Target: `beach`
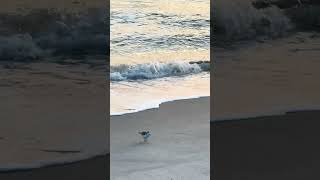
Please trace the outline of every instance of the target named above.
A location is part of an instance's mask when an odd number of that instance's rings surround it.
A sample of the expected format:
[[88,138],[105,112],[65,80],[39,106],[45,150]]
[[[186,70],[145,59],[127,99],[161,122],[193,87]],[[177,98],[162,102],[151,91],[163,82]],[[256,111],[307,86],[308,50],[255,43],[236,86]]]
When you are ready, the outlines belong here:
[[[159,180],[170,179],[192,179],[207,180],[210,178],[209,145],[209,137],[210,133],[209,126],[210,111],[209,113],[210,104],[209,97],[174,101],[161,104],[159,108],[146,110],[145,111],[117,116],[111,116],[110,123],[111,129],[110,130],[111,155],[110,159],[111,163],[111,169],[110,176],[112,180],[151,179]],[[144,143],[137,131],[150,130],[151,136],[148,143]]]
[[[210,178],[209,157],[209,130],[210,114],[209,110],[210,82],[210,2],[204,0],[194,1],[167,0],[163,1],[145,0],[132,1],[128,0],[121,1],[111,0],[110,19],[110,112],[111,117],[110,124],[110,176],[112,180],[121,180],[152,179],[157,180],[178,179],[191,180],[195,179],[206,180]],[[148,143],[144,143],[139,131],[150,131],[151,135]]]
[[[284,114],[286,111],[320,109],[319,103],[320,99],[319,92],[320,87],[317,80],[320,75],[318,69],[320,61],[318,59],[320,52],[319,46],[320,42],[320,38],[318,22],[319,13],[317,5],[309,5],[305,3],[300,6],[282,9],[277,6],[273,6],[262,8],[256,8],[253,4],[253,0],[235,0],[231,1],[218,1],[212,4],[211,18],[216,23],[212,24],[213,38],[211,52],[212,62],[214,68],[211,72],[212,77],[211,81],[213,96],[211,109],[212,115],[212,120],[237,119],[267,115]],[[285,1],[288,2],[295,3],[295,1]]]
[[239,42],[227,48],[213,48],[214,68],[212,83],[213,96],[211,109],[212,115],[212,120],[217,120],[252,117],[285,113],[286,111],[320,109],[319,105],[320,99],[319,92],[320,86],[317,80],[320,74],[318,69],[320,62],[318,59],[320,52],[319,46],[320,42],[319,33],[315,32],[298,32],[286,37],[272,40],[256,41]]
[[230,1],[214,1],[211,13],[213,38],[211,51],[213,68],[211,72],[211,137],[210,141],[211,149],[211,178],[215,180],[235,180],[239,179],[254,180],[273,179],[277,180],[308,179],[319,179],[319,146],[317,142],[319,138],[319,112],[320,108],[319,63],[320,48],[319,23],[319,6],[313,1],[287,1],[234,0]]
[[0,117],[1,121],[0,130],[0,179],[105,179],[109,177],[109,108],[107,104],[109,100],[108,89],[109,85],[106,80],[106,71],[108,55],[106,51],[109,31],[106,25],[109,22],[104,19],[108,16],[109,3],[101,0],[86,1],[80,0],[55,1],[51,0],[36,1],[32,0],[20,1],[14,0],[10,1],[6,0],[1,2],[0,13],[1,18],[0,39]]
[[227,48],[213,48],[214,53],[214,71],[212,80],[211,113],[211,177],[216,180],[243,179],[249,180],[264,179],[286,180],[301,179],[319,179],[318,169],[320,160],[318,140],[320,136],[318,129],[319,125],[319,108],[320,97],[319,93],[320,87],[318,82],[319,72],[320,39],[318,32],[296,32],[282,38],[237,42]]
[[[111,140],[113,144],[109,151],[109,125],[107,119],[109,110],[106,104],[109,96],[102,98],[105,93],[106,86],[103,74],[105,70],[104,65],[86,64],[62,64],[51,62],[45,63],[18,63],[2,64],[1,77],[1,99],[7,100],[1,106],[5,113],[1,113],[2,124],[1,129],[1,167],[0,178],[11,180],[24,178],[39,179],[92,179],[105,179],[109,177],[108,171],[109,167],[109,154],[110,150],[114,152],[111,157],[112,162],[111,177],[117,176],[120,180],[128,174],[133,180],[137,177],[151,177],[164,179],[168,177],[192,177],[196,176],[201,179],[209,179],[209,98],[207,97],[169,102],[161,104],[159,109],[151,109],[140,112],[111,117]],[[142,144],[140,135],[136,132],[148,128],[152,134],[149,144]],[[182,175],[183,170],[191,173]],[[52,115],[52,109],[59,113]],[[19,109],[19,113],[15,113],[15,109]]]
[[[2,109],[0,116],[1,122],[0,133],[0,147],[1,151],[0,156],[0,171],[24,170],[46,166],[60,164],[60,165],[104,155],[109,154],[109,126],[108,117],[109,111],[107,107],[108,98],[106,90],[107,86],[105,78],[105,65],[102,60],[92,61],[88,64],[81,64],[73,63],[69,64],[52,62],[27,63],[1,62],[0,108]],[[3,174],[7,176],[11,175],[15,176],[15,173]],[[100,163],[95,167],[99,169],[99,165],[107,166]],[[54,173],[57,168],[53,168]],[[50,173],[52,168],[49,168]]]

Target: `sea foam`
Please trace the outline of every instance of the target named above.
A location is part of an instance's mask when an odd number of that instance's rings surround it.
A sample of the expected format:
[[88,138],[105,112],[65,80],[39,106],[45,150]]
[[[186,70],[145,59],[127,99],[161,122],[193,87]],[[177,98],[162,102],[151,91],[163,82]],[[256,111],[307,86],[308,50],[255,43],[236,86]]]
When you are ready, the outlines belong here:
[[110,79],[111,81],[140,80],[153,79],[165,77],[176,76],[182,76],[191,74],[195,74],[210,70],[210,63],[206,61],[191,62],[187,62],[175,61],[176,62],[164,63],[159,62],[149,63],[143,64],[129,65],[124,64],[115,66],[111,66]]
[[24,61],[37,60],[41,58],[49,58],[53,56],[65,57],[89,55],[106,55],[109,44],[107,42],[108,36],[108,15],[104,8],[89,8],[77,13],[54,9],[32,9],[23,13],[0,13],[0,61]]

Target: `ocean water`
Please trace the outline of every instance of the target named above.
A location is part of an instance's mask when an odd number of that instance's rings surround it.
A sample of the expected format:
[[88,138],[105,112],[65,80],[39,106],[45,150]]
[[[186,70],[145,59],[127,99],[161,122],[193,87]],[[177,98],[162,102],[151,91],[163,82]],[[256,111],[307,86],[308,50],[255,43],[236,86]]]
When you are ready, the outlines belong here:
[[[24,8],[11,12],[6,12],[0,6],[0,61],[17,61],[22,62],[41,61],[57,59],[61,59],[66,60],[73,56],[72,61],[84,61],[88,62],[97,57],[101,59],[105,59],[108,34],[105,28],[108,24],[106,20],[107,14],[105,8],[96,6],[90,7],[77,6],[77,8],[64,9],[51,7],[50,9],[44,8]],[[83,58],[88,55],[88,58]],[[39,4],[46,5],[41,3]]]
[[209,73],[210,67],[210,1],[206,0],[165,0],[161,1],[149,0],[122,0],[124,1],[111,0],[110,33],[110,45],[111,51],[110,55],[111,63],[110,78],[111,114],[116,115],[138,111],[150,108],[156,108],[162,102],[180,99],[192,98],[206,96],[210,96],[210,77]]

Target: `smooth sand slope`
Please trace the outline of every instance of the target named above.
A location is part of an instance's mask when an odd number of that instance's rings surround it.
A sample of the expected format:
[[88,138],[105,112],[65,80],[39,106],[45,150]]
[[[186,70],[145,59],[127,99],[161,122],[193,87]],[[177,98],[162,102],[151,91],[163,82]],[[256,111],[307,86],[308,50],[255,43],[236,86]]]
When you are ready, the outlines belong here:
[[[111,179],[114,180],[147,180],[151,179],[156,180],[174,179],[195,180],[208,180],[210,176],[209,171],[210,167],[209,158],[209,141],[210,131],[209,123],[210,111],[209,113],[210,102],[208,97],[204,98],[177,101],[161,104],[159,109],[154,109],[136,113],[117,116],[112,116],[110,123],[111,137],[110,141],[111,147],[111,155],[110,159],[111,167]],[[150,130],[152,135],[148,144],[141,143],[142,139],[138,133],[139,130]]]
[[89,67],[91,65],[61,65],[54,63],[38,63],[26,64],[2,63],[0,73],[0,107],[1,111],[0,116],[0,170],[20,169],[36,167],[51,164],[62,163],[84,159],[98,155],[103,155],[109,152],[109,129],[107,103],[108,101],[106,94],[105,65]]
[[319,68],[320,64],[319,58],[320,54],[320,37],[319,33],[297,33],[287,38],[249,43],[238,43],[229,49],[213,48],[214,70],[212,81],[213,95],[212,104],[212,120],[217,120],[257,116],[261,115],[282,113],[288,110],[299,109],[320,109],[320,85],[318,81],[320,74]]
[[212,116],[211,129],[211,177],[215,180],[271,180],[319,179],[320,158],[318,141],[320,137],[319,129],[320,121],[320,111],[308,111],[285,114],[288,110],[319,109],[320,101],[319,69],[320,65],[320,37],[318,33],[298,33],[286,38],[262,42],[238,44],[228,49],[215,49],[215,72],[213,76]]

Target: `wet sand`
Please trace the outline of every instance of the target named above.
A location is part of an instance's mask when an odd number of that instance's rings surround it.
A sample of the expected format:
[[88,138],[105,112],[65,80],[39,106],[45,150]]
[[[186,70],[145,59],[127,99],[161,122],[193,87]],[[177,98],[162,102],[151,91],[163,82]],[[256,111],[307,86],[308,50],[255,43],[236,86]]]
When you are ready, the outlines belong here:
[[302,32],[291,35],[286,38],[271,40],[267,40],[256,42],[248,42],[236,43],[228,48],[213,48],[214,69],[212,81],[212,92],[214,95],[212,101],[212,120],[232,119],[242,117],[252,117],[266,115],[283,113],[289,110],[301,110],[320,109],[320,85],[318,82],[320,63],[319,59],[320,53],[320,37],[319,33],[304,33]]
[[[111,151],[110,164],[111,162],[111,180],[119,180],[123,179],[127,180],[146,179],[162,180],[166,179],[203,180],[208,180],[210,176],[209,171],[210,167],[209,158],[209,141],[210,131],[209,122],[210,114],[209,109],[210,105],[209,96],[204,98],[181,100],[161,104],[159,109],[153,109],[131,114],[127,114],[119,116],[112,116],[110,121],[111,133],[110,139]],[[136,132],[149,129],[151,135],[149,143],[143,143],[141,136]]]
[[319,119],[320,115],[320,111],[291,112],[283,115],[242,119],[230,121],[217,121],[211,123],[211,178],[215,180],[238,180],[242,179],[251,180],[271,180],[269,179],[280,180],[319,179],[320,175],[319,171],[320,165],[320,147],[319,143],[320,133],[319,129],[320,123]]
[[[320,43],[319,33],[304,33],[300,32],[283,39],[267,40],[248,43],[238,43],[227,49],[214,48],[215,68],[212,79],[213,89],[211,112],[211,178],[215,180],[236,180],[240,179],[253,180],[271,180],[319,179],[320,175],[318,171],[320,167],[319,141],[320,135],[319,131],[320,103],[320,86],[318,82],[320,63],[319,59],[320,51],[319,47]],[[286,113],[298,110],[299,112]]]
[[2,62],[0,68],[0,106],[1,112],[0,117],[1,121],[0,132],[0,171],[39,167],[54,164],[59,164],[77,161],[109,153],[109,126],[108,117],[109,111],[107,107],[108,98],[106,89],[107,87],[105,77],[105,65],[75,64],[39,63],[24,64],[11,62],[7,63]]
[[61,165],[50,166],[37,169],[21,171],[14,171],[10,172],[0,173],[0,179],[5,180],[23,180],[21,179],[30,180],[87,180],[108,180],[110,172],[109,171],[109,155],[101,156],[78,162],[69,164]]
[[[51,62],[41,59],[41,63],[35,63],[25,64],[12,61],[5,62],[1,59],[0,68],[0,120],[0,179],[35,179],[69,179],[97,179],[107,180],[109,176],[109,152],[109,124],[108,120],[109,112],[107,105],[109,97],[107,92],[105,55],[102,60],[97,60],[98,65],[93,57],[88,64],[80,64],[75,60],[64,59],[62,64]],[[108,10],[108,1],[94,0],[89,1],[79,0],[43,0],[39,1],[29,0],[20,1],[14,0],[6,0],[1,2],[0,13],[19,13],[29,9],[46,8],[70,11],[81,11],[90,8],[99,8],[104,7]]]

